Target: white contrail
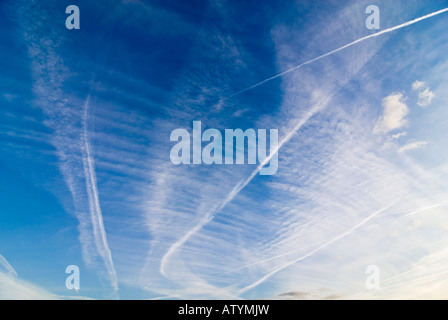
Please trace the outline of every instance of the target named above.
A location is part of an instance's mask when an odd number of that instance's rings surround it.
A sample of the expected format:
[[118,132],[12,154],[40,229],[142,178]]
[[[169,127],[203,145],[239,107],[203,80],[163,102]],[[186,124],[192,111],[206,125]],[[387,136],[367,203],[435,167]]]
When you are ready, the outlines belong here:
[[[285,137],[279,144],[277,148],[258,166],[246,180],[239,183],[234,187],[223,202],[210,211],[206,213],[202,220],[194,227],[172,245],[161,259],[160,271],[163,275],[167,276],[165,268],[169,260],[174,253],[188,241],[190,237],[200,230],[213,219],[215,214],[224,208],[228,203],[232,201],[239,192],[248,185],[259,172],[275,155],[283,145],[289,141],[292,137],[309,119],[323,108],[329,99],[318,104],[306,113],[305,115]],[[306,65],[326,57],[365,40],[400,29],[413,24],[448,11],[448,8],[446,8],[424,16],[399,25],[359,39],[323,55],[308,61],[288,70],[267,79],[252,86],[235,93],[224,99],[229,99],[235,96],[259,86],[267,82],[298,69]]]
[[[406,211],[403,215],[403,211],[402,213],[396,213],[390,215],[399,215],[398,219],[400,219],[417,214],[428,210],[438,208],[448,204],[448,201],[444,201],[446,202],[439,203],[429,206],[422,207],[412,210],[408,212]],[[382,225],[386,222],[381,222],[379,223],[370,225],[369,227],[364,228],[358,231],[364,231],[368,229],[377,227]]]
[[406,271],[395,275],[388,278],[384,280],[382,280],[382,284],[389,282],[397,278],[399,278],[411,273],[416,270],[428,265],[444,260],[446,260],[446,257],[442,257],[442,258],[435,259],[427,262],[426,263],[422,263]]
[[189,230],[186,234],[174,243],[168,250],[161,260],[160,271],[163,275],[167,276],[165,269],[166,264],[172,255],[182,246],[187,242],[189,238],[200,230],[213,219],[217,212],[221,211],[228,203],[232,201],[239,192],[247,186],[259,172],[272,158],[284,144],[288,142],[297,131],[315,114],[322,109],[329,99],[323,104],[319,104],[306,113],[305,115],[283,139],[276,148],[270,154],[251,174],[247,179],[237,184],[230,192],[221,204],[218,205],[206,213],[202,220],[193,228]]
[[[41,10],[29,1],[20,1],[15,9],[18,16],[24,17],[21,21],[22,34],[30,52],[34,82],[33,87],[33,92],[39,101],[38,105],[42,108],[49,120],[48,124],[54,131],[55,135],[51,141],[57,150],[60,168],[74,201],[74,208],[79,222],[80,236],[84,259],[87,265],[91,263],[90,250],[90,244],[96,250],[95,254],[105,262],[106,271],[100,274],[106,273],[113,289],[113,296],[118,298],[118,284],[116,272],[112,260],[112,256],[107,241],[99,200],[93,160],[87,134],[87,117],[90,95],[88,97],[79,118],[72,113],[71,106],[67,106],[65,92],[62,86],[70,73],[53,44],[62,41],[65,35],[57,33],[49,35],[40,33],[41,29],[32,21],[34,16],[39,16],[43,19],[49,18],[46,10]],[[78,128],[76,124],[78,120],[83,121],[83,129],[80,133],[79,140],[71,141],[73,133],[78,134]],[[85,210],[85,200],[83,183],[85,183],[89,208]],[[78,157],[82,159],[82,169]],[[77,195],[79,190],[82,196]],[[92,223],[92,230],[89,229]]]
[[[296,249],[291,251],[281,254],[265,259],[254,262],[247,265],[243,266],[227,271],[226,273],[233,272],[243,269],[266,262],[290,255],[297,252],[298,250]],[[405,214],[405,215],[398,217],[401,218],[428,210],[430,209],[437,208],[444,205],[448,204],[448,200],[447,202],[443,202],[435,205],[419,208]],[[382,225],[384,223],[379,223],[381,224],[376,224],[370,226],[375,227]],[[357,232],[361,231],[366,230],[366,228],[362,228],[357,230]],[[393,215],[395,214],[391,214],[389,215]]]
[[337,241],[349,235],[376,216],[381,213],[393,206],[397,201],[394,201],[393,203],[382,209],[376,212],[375,212],[347,231],[326,242],[320,246],[306,254],[279,267],[270,272],[252,284],[247,286],[239,291],[238,294],[242,294],[254,288],[264,282],[277,273],[282,270],[288,267],[309,257],[321,250],[327,247]]
[[14,268],[12,267],[6,259],[5,257],[0,254],[0,265],[4,267],[8,273],[10,275],[14,275],[12,276],[18,277],[18,275]]
[[94,161],[91,155],[90,143],[88,139],[87,120],[88,110],[90,98],[90,94],[85,101],[83,122],[84,129],[84,133],[83,137],[85,150],[85,157],[83,157],[84,172],[86,181],[86,187],[88,196],[91,220],[96,247],[105,264],[107,271],[109,275],[114,297],[118,298],[118,280],[115,268],[113,262],[112,255],[108,244],[106,232],[104,226],[103,218],[99,200],[96,177],[94,167]]
[[277,78],[294,71],[304,66],[312,63],[326,57],[359,43],[371,38],[377,37],[384,34],[389,33],[394,31],[411,25],[443,13],[448,11],[448,8],[443,9],[410,21],[381,31],[364,37],[350,43],[327,53],[305,62],[276,75],[266,79],[258,83],[246,88],[239,91],[223,99],[225,100],[229,99],[250,90],[255,88]]
[[[274,274],[289,266],[306,258],[320,250],[324,248],[338,240],[356,231],[363,225],[370,220],[375,216],[382,212],[386,210],[398,202],[398,200],[393,203],[385,208],[373,214],[364,220],[359,224],[353,228],[348,231],[325,243],[317,248],[313,250],[309,253],[283,266],[276,269],[252,285],[248,286],[240,291],[240,295],[241,294],[253,288],[266,280]],[[411,215],[427,210],[440,207],[448,203],[448,202],[444,202],[437,204],[417,209],[411,212],[406,214],[405,216]],[[263,263],[282,256],[282,255],[273,257],[254,263],[255,264]],[[398,276],[390,277],[383,282],[388,281]],[[291,254],[291,252],[283,255]],[[405,273],[398,275],[399,277]],[[410,271],[406,272],[407,273],[413,270],[412,268]]]

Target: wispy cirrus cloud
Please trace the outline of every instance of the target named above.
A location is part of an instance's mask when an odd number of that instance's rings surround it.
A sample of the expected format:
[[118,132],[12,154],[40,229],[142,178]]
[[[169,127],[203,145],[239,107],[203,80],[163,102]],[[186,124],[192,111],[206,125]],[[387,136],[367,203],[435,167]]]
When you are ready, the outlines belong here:
[[63,296],[54,294],[44,289],[29,282],[19,278],[17,273],[14,269],[4,257],[0,254],[0,267],[2,267],[6,270],[0,270],[0,300],[92,300],[88,297],[78,296]]
[[3,255],[0,255],[0,277],[0,300],[48,300],[54,300],[58,297],[43,289],[29,283],[18,278],[18,275],[16,271],[4,257]]
[[[161,260],[161,272],[165,274],[168,278],[172,279],[172,274],[167,270],[171,270],[171,265],[179,266],[179,260],[175,259],[178,255],[181,248],[188,251],[188,249],[183,246],[190,247],[186,242],[196,242],[193,238],[202,237],[198,234],[203,233],[202,229],[211,222],[217,212],[224,210],[229,203],[231,203],[235,198],[251,181],[254,177],[254,172],[245,180],[241,181],[235,185],[235,188],[231,190],[220,204],[214,206],[214,208],[203,216],[202,219],[181,238],[171,246]],[[322,96],[322,91],[314,93],[315,109],[311,108],[310,112],[299,110],[299,115],[302,114],[302,118],[299,118],[296,122],[291,124],[292,127],[288,130],[280,145],[282,146],[288,142],[301,127],[314,115],[320,110],[322,110],[331,100],[328,98]],[[331,84],[327,93],[331,98],[332,92],[338,85],[342,86],[348,81],[349,77],[344,77],[341,83]],[[225,248],[226,244],[220,242],[220,248]],[[193,259],[188,259],[189,263],[193,263]],[[364,63],[359,63],[360,68]],[[235,226],[235,231],[239,229]],[[355,68],[353,72],[357,72]],[[311,76],[308,72],[307,76]],[[210,236],[212,239],[216,237]],[[195,266],[198,262],[194,262]],[[277,152],[278,150],[273,151]]]
[[20,279],[8,276],[0,271],[0,299],[3,300],[58,300],[57,296],[45,290]]
[[427,145],[429,143],[426,141],[417,141],[415,142],[411,142],[403,146],[399,149],[399,152],[402,153],[409,151],[413,151],[414,150],[419,149]]
[[[78,219],[84,261],[96,270],[116,298],[119,284],[144,290],[142,294],[157,298],[224,298],[233,299],[266,297],[295,298],[344,298],[354,293],[365,294],[364,271],[367,265],[378,264],[388,281],[385,285],[399,285],[412,268],[436,253],[445,237],[439,229],[446,207],[440,204],[446,195],[446,166],[428,166],[413,159],[411,152],[391,152],[382,146],[385,138],[397,151],[404,137],[403,127],[412,140],[416,135],[413,126],[405,126],[412,115],[403,94],[396,93],[400,88],[381,90],[382,86],[398,81],[396,57],[390,57],[391,68],[385,68],[384,54],[399,48],[401,37],[388,41],[392,31],[400,29],[406,39],[422,35],[409,26],[444,12],[409,14],[422,17],[371,35],[364,28],[364,1],[338,5],[336,10],[322,11],[321,6],[307,8],[309,25],[296,19],[303,14],[303,3],[291,3],[283,13],[263,3],[251,19],[239,19],[247,13],[246,3],[208,1],[199,12],[201,24],[196,26],[191,17],[170,6],[147,5],[141,1],[113,1],[114,11],[103,17],[110,25],[125,18],[110,44],[115,55],[109,60],[82,61],[89,67],[81,70],[71,54],[61,48],[58,34],[46,37],[32,27],[34,18],[25,14],[22,24],[33,63],[35,102],[44,111],[46,123],[54,133],[50,139],[57,150],[58,162],[73,199],[73,211]],[[279,163],[277,176],[259,177],[260,166],[174,166],[169,161],[169,133],[178,127],[190,129],[193,120],[201,120],[208,128],[280,128]],[[90,67],[104,64],[95,81],[71,81],[77,72],[90,76]],[[399,59],[400,67],[417,65],[409,56],[420,56],[406,45],[410,53]],[[422,273],[406,279],[409,283],[424,282],[431,270],[422,268]],[[441,260],[434,259],[436,273],[431,281],[443,276],[439,269]],[[390,78],[383,84],[377,72],[386,72]],[[146,25],[156,26],[148,31],[152,37],[136,37],[145,34]],[[133,37],[127,37],[122,28],[133,31]],[[124,57],[116,65],[109,62],[116,57]],[[382,118],[377,120],[383,96]],[[256,35],[248,39],[240,30]],[[141,47],[133,41],[137,38],[142,41]],[[137,28],[131,27],[135,21],[141,22]],[[171,23],[176,28],[163,31]],[[179,50],[179,38],[185,42]]]
[[[58,53],[63,37],[60,33],[47,30],[42,26],[32,23],[34,17],[38,15],[41,17],[51,15],[45,8],[33,2],[18,2],[15,6],[16,14],[21,17],[21,25],[31,61],[34,80],[33,89],[36,97],[35,104],[42,108],[48,118],[46,124],[54,131],[50,142],[56,147],[61,171],[73,198],[75,214],[79,220],[80,239],[83,249],[84,258],[87,264],[98,269],[99,274],[108,281],[112,289],[111,296],[118,298],[118,281],[107,239],[100,206],[91,147],[89,141],[87,124],[89,97],[84,104],[84,108],[74,107],[78,104],[82,105],[81,100],[74,95],[65,93],[64,84],[68,82],[70,71],[62,58]],[[101,262],[105,265],[106,272],[102,271]]]
[[[395,202],[406,193],[407,187],[411,182],[405,170],[400,170],[392,163],[372,154],[375,149],[373,138],[361,132],[369,120],[365,119],[359,124],[349,124],[345,122],[343,114],[332,114],[336,118],[327,122],[332,123],[337,123],[336,119],[342,122],[338,124],[337,130],[341,138],[341,148],[334,152],[328,151],[331,156],[331,161],[318,161],[324,164],[325,169],[331,168],[332,175],[325,174],[319,179],[320,185],[311,185],[309,189],[297,186],[296,182],[285,177],[287,182],[282,182],[283,200],[278,205],[282,212],[287,212],[288,203],[285,198],[285,191],[297,188],[309,196],[313,204],[320,203],[318,207],[313,210],[322,210],[322,216],[309,220],[310,225],[331,225],[331,220],[340,232],[339,236],[334,230],[322,229],[334,235],[336,240],[342,240],[346,237],[350,238],[361,227],[370,222],[369,215],[365,210],[367,202],[372,207],[379,207],[378,213],[382,213],[380,204],[396,203],[395,210],[402,206],[403,202]],[[268,241],[264,241],[263,245],[255,245],[249,242],[240,243],[236,246],[241,249],[241,254],[234,253],[247,262],[247,269],[256,281],[251,284],[250,279],[244,280],[228,286],[241,294],[257,286],[288,267],[295,267],[295,262],[302,261],[300,257],[309,257],[306,250],[312,254],[322,253],[328,246],[332,246],[338,241],[327,241],[322,237],[325,233],[313,232],[306,233],[306,224],[294,220],[280,223],[281,219],[267,224],[273,229],[280,225],[296,225],[298,228],[285,228],[278,231],[279,237],[274,237]],[[215,210],[211,217],[207,214],[192,228],[170,248],[162,261],[162,270],[174,270],[171,265],[188,263],[193,268],[205,269],[199,267],[199,263],[192,258],[186,258],[180,252],[194,252],[194,248],[201,244],[200,239],[216,239],[212,230],[222,229],[231,234],[240,234],[242,226],[250,226],[253,222],[250,212],[256,212],[256,209],[246,210],[244,214],[238,204],[245,196],[241,195],[243,188],[249,185],[246,180],[236,184],[234,189],[229,192],[218,209],[224,217],[221,219],[232,225],[224,227],[220,221],[214,221],[218,216]],[[405,124],[405,118],[409,111],[402,95],[397,94],[385,99],[384,104],[387,110],[386,115],[380,123],[381,128],[385,133],[401,127]],[[348,82],[351,76],[338,77],[338,68],[333,67],[334,79],[344,79],[338,82],[333,80],[329,81],[328,90],[321,90],[319,96],[323,96],[322,91],[331,97],[335,89],[342,87]],[[300,239],[300,234],[320,237],[321,245],[311,246],[293,246],[294,242]],[[290,155],[297,153],[297,143],[292,143],[295,147],[295,152],[290,152],[287,143],[282,150],[283,157],[292,161],[282,165],[291,164],[287,171],[289,176],[297,169]],[[286,101],[299,101],[300,98],[292,99],[298,95],[294,92],[301,82],[298,78],[294,78],[295,82],[285,83],[290,84],[291,96],[285,91]],[[354,189],[345,190],[350,186],[370,185],[367,192],[359,192],[358,197],[352,196],[357,193]],[[360,69],[353,69],[353,78],[371,56],[368,55],[357,61]],[[236,222],[231,223],[230,217],[232,212],[239,212],[239,220],[245,221],[240,224]],[[341,215],[334,216],[335,221],[324,213],[335,205],[333,212],[337,212]],[[332,197],[328,195],[329,190],[344,190],[339,197]],[[213,248],[226,248],[225,242],[221,241],[218,243],[207,243]],[[313,80],[312,74],[306,73],[300,76],[309,83]],[[269,257],[263,260],[254,259],[257,253]],[[241,268],[235,268],[231,273],[242,275]],[[342,217],[350,220],[353,224],[340,223]],[[354,167],[358,168],[363,167],[362,174],[352,170]],[[272,193],[275,189],[275,183],[267,189]],[[311,144],[317,144],[317,142],[305,138],[304,140]],[[322,159],[322,155],[313,155],[314,160]],[[212,252],[201,245],[201,252]],[[297,193],[298,198],[303,202],[303,193]],[[340,201],[346,197],[345,193],[351,196],[345,200],[345,205]],[[172,280],[173,272],[164,272]],[[314,86],[309,84],[300,86],[301,89]],[[357,60],[349,55],[347,62],[351,57],[350,64]],[[357,141],[360,145],[355,145],[345,141]],[[283,177],[280,171],[279,177],[274,177],[276,181]],[[321,181],[332,181],[333,185],[324,183]],[[268,239],[266,228],[261,228]],[[255,239],[259,238],[254,233],[250,234]],[[304,219],[303,214],[295,219]],[[290,130],[289,132],[300,132],[300,130]],[[274,253],[278,242],[278,252]],[[219,281],[210,275],[214,282]],[[262,277],[256,280],[257,274]],[[313,173],[317,170],[308,169]],[[383,187],[388,183],[388,189]],[[206,230],[209,224],[211,230]],[[365,48],[366,52],[372,48]],[[290,241],[287,234],[291,234]],[[310,243],[304,239],[303,243]],[[233,264],[227,261],[228,266]],[[376,51],[371,51],[372,56]],[[293,123],[290,128],[295,128]],[[284,246],[289,242],[289,247]],[[365,144],[365,148],[359,146]],[[319,145],[323,147],[320,140]],[[266,214],[265,219],[269,220]],[[372,218],[378,217],[375,214]],[[298,129],[303,129],[300,125]],[[230,280],[233,276],[228,276]],[[198,259],[197,255],[193,256]],[[358,220],[358,224],[354,221]],[[358,205],[357,209],[353,210]]]

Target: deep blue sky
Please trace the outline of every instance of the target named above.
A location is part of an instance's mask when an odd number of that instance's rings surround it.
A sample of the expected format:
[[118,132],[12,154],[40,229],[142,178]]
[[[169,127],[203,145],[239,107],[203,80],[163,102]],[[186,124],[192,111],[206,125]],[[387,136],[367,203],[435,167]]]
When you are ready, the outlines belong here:
[[[143,299],[158,298],[446,298],[447,230],[447,132],[448,44],[446,12],[384,35],[368,39],[237,95],[233,94],[358,39],[448,7],[448,1],[154,1],[132,0],[96,1],[19,1],[0,2],[0,177],[0,298],[65,298],[70,297]],[[278,129],[280,133],[279,168],[277,175],[251,177],[256,165],[214,166],[174,166],[170,161],[170,133],[177,128],[191,129],[193,121],[202,121],[204,129]],[[81,269],[81,291],[75,292],[65,289],[65,267],[76,264]],[[382,291],[368,291],[365,286],[365,268],[375,264],[381,269]],[[81,30],[65,29],[65,8],[75,3],[81,10]],[[365,8],[374,3],[381,10],[381,30],[367,30]]]

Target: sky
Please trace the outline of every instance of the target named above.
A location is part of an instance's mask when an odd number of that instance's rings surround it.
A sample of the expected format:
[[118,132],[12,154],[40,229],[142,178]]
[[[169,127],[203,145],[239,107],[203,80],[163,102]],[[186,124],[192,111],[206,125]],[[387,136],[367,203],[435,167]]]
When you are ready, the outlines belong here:
[[[167,1],[121,0],[99,1],[73,0],[2,0],[0,8],[0,299],[448,299],[448,157],[446,145],[448,138],[448,4],[446,0],[349,1],[247,1],[215,0]],[[238,165],[172,164],[170,133],[179,128],[192,132],[193,121],[201,121],[203,129],[276,129],[279,133],[279,148],[269,151],[278,157],[278,171],[273,175],[258,175],[263,163]],[[80,9],[80,29],[67,30],[65,8],[74,4]],[[380,11],[380,29],[366,28],[366,7],[376,4]],[[80,268],[80,289],[66,288],[66,267],[74,265]],[[368,287],[373,275],[376,288]]]

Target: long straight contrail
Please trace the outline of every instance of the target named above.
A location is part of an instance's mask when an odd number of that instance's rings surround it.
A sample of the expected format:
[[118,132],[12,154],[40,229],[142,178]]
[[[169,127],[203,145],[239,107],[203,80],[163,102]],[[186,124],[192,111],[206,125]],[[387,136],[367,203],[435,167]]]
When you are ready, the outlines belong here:
[[112,257],[111,251],[108,244],[107,237],[104,225],[102,213],[99,200],[97,184],[94,166],[94,161],[91,155],[91,151],[90,144],[88,139],[87,120],[88,111],[90,99],[90,94],[85,103],[83,120],[84,132],[83,136],[85,152],[85,157],[83,157],[84,172],[86,181],[86,187],[88,196],[90,213],[91,220],[96,247],[103,260],[110,278],[111,285],[113,289],[112,295],[118,299],[118,280]]
[[[252,173],[247,179],[237,184],[226,197],[223,202],[205,214],[202,220],[194,227],[172,245],[161,259],[160,272],[167,277],[166,266],[172,255],[190,239],[193,235],[199,231],[214,218],[217,212],[221,210],[238,195],[240,191],[246,187],[266,164],[270,161],[283,145],[287,143],[302,126],[313,116],[318,112],[327,104],[329,99],[328,99],[317,104],[303,116],[288,134],[284,137],[275,150],[270,152],[270,154]],[[440,10],[404,23],[364,37],[350,43],[320,56],[299,65],[237,92],[224,99],[229,99],[259,86],[263,84],[321,59],[343,50],[356,44],[364,41],[411,25],[448,11],[448,8]]]
[[448,8],[443,9],[410,21],[381,31],[364,37],[343,46],[327,53],[310,60],[303,63],[271,77],[251,86],[241,90],[223,99],[226,100],[241,94],[264,84],[270,81],[292,72],[304,66],[312,63],[326,57],[359,43],[371,38],[377,37],[384,34],[389,33],[394,31],[411,25],[448,11]]
[[252,284],[247,286],[239,291],[238,294],[242,294],[254,288],[264,282],[277,273],[282,270],[313,255],[319,251],[327,247],[337,241],[349,235],[376,216],[381,213],[393,206],[397,201],[395,201],[381,210],[375,212],[366,218],[356,225],[345,232],[326,242],[320,246],[306,254],[279,267],[270,272],[257,281]]

